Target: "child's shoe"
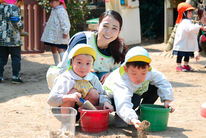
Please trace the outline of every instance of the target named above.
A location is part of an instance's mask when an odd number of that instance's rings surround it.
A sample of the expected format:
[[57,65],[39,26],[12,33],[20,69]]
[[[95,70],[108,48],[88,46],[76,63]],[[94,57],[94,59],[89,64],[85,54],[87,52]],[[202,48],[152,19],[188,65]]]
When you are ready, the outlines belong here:
[[193,69],[188,65],[184,65],[183,68],[187,71],[193,71]]
[[177,66],[176,69],[177,72],[183,72],[188,71],[186,69],[181,66]]
[[12,83],[16,84],[21,83],[23,83],[22,79],[19,77],[13,76],[12,79]]

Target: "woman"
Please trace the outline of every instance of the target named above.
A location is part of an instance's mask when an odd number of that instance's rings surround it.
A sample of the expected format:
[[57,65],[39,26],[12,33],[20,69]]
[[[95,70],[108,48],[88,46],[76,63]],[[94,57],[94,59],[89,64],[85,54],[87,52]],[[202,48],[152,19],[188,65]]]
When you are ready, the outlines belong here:
[[88,31],[78,33],[74,35],[71,39],[67,50],[65,53],[62,61],[58,66],[63,68],[61,72],[65,71],[71,65],[68,61],[68,55],[70,51],[76,44],[81,43],[85,43],[92,46],[95,50],[97,54],[97,58],[94,64],[94,72],[99,78],[102,84],[104,83],[105,79],[109,74],[109,73],[115,69],[120,66],[120,65],[123,61],[126,53],[127,52],[127,48],[124,43],[119,37],[123,21],[121,15],[115,11],[111,10],[107,11],[106,11],[100,16],[99,21],[98,27],[96,32],[92,32]]

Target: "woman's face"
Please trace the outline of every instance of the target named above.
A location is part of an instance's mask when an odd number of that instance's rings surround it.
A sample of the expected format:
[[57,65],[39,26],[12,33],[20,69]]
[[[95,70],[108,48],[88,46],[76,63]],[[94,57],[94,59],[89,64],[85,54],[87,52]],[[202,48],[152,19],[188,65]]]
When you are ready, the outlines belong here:
[[102,41],[100,42],[105,44],[103,45],[108,45],[117,38],[120,32],[120,25],[118,21],[116,19],[109,15],[110,16],[106,16],[98,26],[98,41]]

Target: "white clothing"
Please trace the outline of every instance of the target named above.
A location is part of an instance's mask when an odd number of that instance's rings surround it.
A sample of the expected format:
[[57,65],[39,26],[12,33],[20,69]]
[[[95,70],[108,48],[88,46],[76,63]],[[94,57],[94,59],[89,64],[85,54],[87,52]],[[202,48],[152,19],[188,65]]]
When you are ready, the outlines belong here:
[[172,86],[162,73],[158,72],[153,67],[150,72],[148,72],[144,82],[140,84],[136,85],[137,84],[132,83],[127,74],[125,71],[123,66],[121,66],[121,67],[112,72],[107,78],[104,83],[103,86],[106,92],[106,93],[110,98],[114,98],[116,109],[117,114],[126,122],[129,124],[131,124],[130,120],[135,118],[138,119],[138,117],[136,113],[133,109],[133,105],[131,101],[133,96],[133,94],[137,94],[141,96],[142,94],[148,90],[149,84],[156,86],[158,89],[157,91],[158,95],[161,99],[161,101],[168,100],[173,100]]
[[78,75],[74,73],[72,69],[66,71],[60,75],[56,78],[52,89],[50,93],[47,101],[50,106],[56,107],[61,105],[62,103],[62,99],[65,94],[66,96],[68,92],[74,87],[76,80],[80,80],[84,79],[85,80],[90,81],[90,82],[94,88],[98,91],[99,95],[99,101],[100,105],[103,105],[106,101],[110,103],[111,103],[109,98],[105,95],[104,96],[105,92],[98,78],[93,73],[89,73],[83,78],[79,77]]
[[[62,6],[64,5],[61,5],[57,7],[52,9],[51,14],[45,28],[40,41],[55,44],[68,44],[69,42],[70,37],[69,35],[70,27],[71,27],[69,18],[66,9]],[[63,39],[63,34],[67,34],[69,36],[65,39]]]
[[199,50],[198,45],[197,36],[201,26],[197,24],[193,24],[191,20],[189,19],[183,19],[181,23],[178,25],[175,36],[173,50],[177,51],[190,52],[194,52]]

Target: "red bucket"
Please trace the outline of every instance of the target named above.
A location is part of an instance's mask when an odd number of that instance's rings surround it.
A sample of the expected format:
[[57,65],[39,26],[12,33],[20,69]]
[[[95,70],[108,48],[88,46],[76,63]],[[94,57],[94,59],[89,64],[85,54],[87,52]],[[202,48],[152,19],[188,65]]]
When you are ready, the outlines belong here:
[[84,109],[81,107],[77,110],[80,112],[80,116],[81,120],[80,119],[81,125],[81,127],[82,131],[87,132],[96,133],[101,132],[107,130],[108,126],[109,114],[109,109],[103,110],[103,107],[99,106],[97,106],[95,107],[99,110],[88,110]]

